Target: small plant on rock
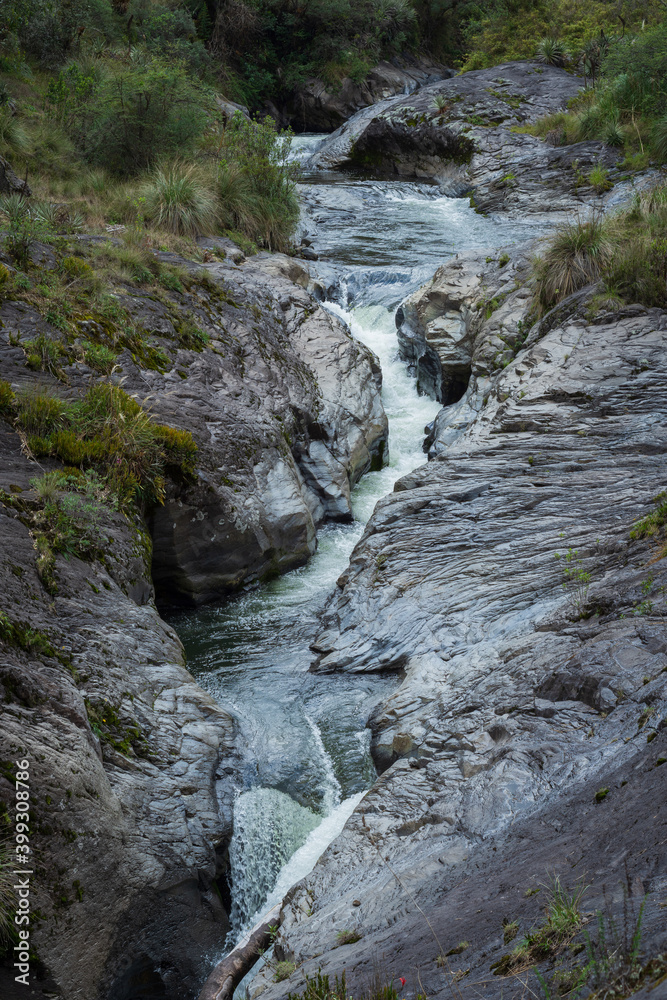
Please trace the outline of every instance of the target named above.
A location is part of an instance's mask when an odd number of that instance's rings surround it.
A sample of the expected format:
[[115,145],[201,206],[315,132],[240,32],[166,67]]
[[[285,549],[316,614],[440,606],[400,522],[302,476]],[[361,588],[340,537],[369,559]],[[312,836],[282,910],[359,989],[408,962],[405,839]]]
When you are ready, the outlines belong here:
[[360,940],[362,936],[358,931],[350,930],[344,930],[337,933],[336,940],[336,947],[354,943]]
[[609,170],[598,165],[592,169],[588,175],[588,181],[598,194],[601,194],[612,189],[613,183],[609,178]]
[[296,963],[291,961],[280,961],[275,964],[274,969],[274,982],[278,983],[288,979],[297,968]]
[[569,54],[564,44],[558,38],[550,37],[545,37],[540,42],[537,49],[537,58],[541,63],[558,67],[563,67],[569,60]]

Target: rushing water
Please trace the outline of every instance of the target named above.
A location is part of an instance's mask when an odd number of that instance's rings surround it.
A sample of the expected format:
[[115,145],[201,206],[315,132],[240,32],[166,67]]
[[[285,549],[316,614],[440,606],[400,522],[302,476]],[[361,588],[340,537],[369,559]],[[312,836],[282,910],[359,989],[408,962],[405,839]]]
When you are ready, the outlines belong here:
[[[237,719],[247,761],[243,790],[235,805],[235,831],[230,851],[233,888],[232,939],[236,937],[305,875],[338,832],[374,778],[365,723],[371,709],[394,682],[377,676],[318,676],[307,673],[312,657],[309,649],[321,610],[378,500],[392,490],[394,481],[423,462],[423,429],[439,409],[433,401],[417,394],[414,381],[398,358],[394,315],[398,302],[432,275],[438,265],[457,251],[505,245],[517,237],[516,229],[476,215],[465,201],[442,197],[435,186],[402,182],[376,182],[323,174],[307,177],[303,192],[309,229],[313,229],[320,260],[311,266],[332,293],[328,308],[348,323],[353,333],[379,356],[383,373],[383,401],[389,420],[389,465],[364,477],[353,493],[354,523],[325,527],[320,533],[318,550],[307,566],[225,603],[180,615],[172,621],[186,647],[190,669],[204,687]],[[321,137],[301,136],[295,140],[295,156],[304,158]]]

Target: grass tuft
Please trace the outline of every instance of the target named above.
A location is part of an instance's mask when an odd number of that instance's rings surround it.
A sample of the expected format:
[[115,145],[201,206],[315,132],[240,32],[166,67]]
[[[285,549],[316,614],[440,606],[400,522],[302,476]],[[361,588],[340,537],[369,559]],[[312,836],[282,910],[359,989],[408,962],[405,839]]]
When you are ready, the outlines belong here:
[[606,226],[601,218],[595,217],[589,221],[568,223],[557,230],[547,249],[535,264],[535,272],[538,286],[537,299],[540,310],[545,313],[557,303],[586,285],[598,280],[611,261],[612,245],[607,235]]
[[202,182],[194,166],[178,162],[169,166],[156,169],[144,188],[145,208],[146,216],[152,225],[159,229],[163,229],[178,235],[196,237],[203,234],[210,234],[215,230],[217,219],[217,209],[215,198]]

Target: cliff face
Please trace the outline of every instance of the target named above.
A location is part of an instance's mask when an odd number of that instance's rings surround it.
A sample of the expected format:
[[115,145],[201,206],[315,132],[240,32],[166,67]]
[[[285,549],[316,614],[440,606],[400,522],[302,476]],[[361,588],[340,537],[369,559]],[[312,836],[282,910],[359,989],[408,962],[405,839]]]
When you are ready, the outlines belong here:
[[[149,287],[120,286],[114,291],[160,363],[150,367],[127,348],[110,378],[143,403],[155,419],[192,433],[198,445],[195,481],[167,484],[166,502],[148,518],[122,515],[109,504],[92,504],[95,527],[88,558],[58,554],[48,580],[44,576],[36,517],[44,506],[30,481],[58,465],[52,458],[37,463],[6,407],[0,439],[2,560],[0,566],[1,619],[2,803],[12,809],[14,760],[30,759],[35,860],[32,938],[43,976],[34,993],[74,998],[181,997],[194,991],[225,942],[229,902],[227,875],[232,803],[241,767],[233,722],[197,685],[185,669],[181,642],[157,614],[151,572],[166,599],[199,601],[305,560],[315,547],[315,527],[327,518],[348,519],[350,486],[374,462],[381,462],[386,432],[376,360],[307,292],[308,274],[290,259],[265,256],[248,262],[212,261],[203,268],[178,260],[179,267],[197,273],[186,289],[165,294]],[[0,375],[16,392],[38,390],[73,402],[102,377],[75,356],[71,342],[29,303],[5,300],[0,311]],[[33,344],[41,334],[62,345],[63,363],[55,372],[34,370]],[[16,989],[11,967],[0,968],[3,997]],[[91,320],[82,318],[82,336],[90,337]],[[56,266],[45,250],[45,268]]]
[[[399,345],[425,390],[446,404],[428,431],[429,463],[403,479],[377,507],[340,580],[313,647],[317,672],[396,671],[400,684],[371,717],[372,753],[381,776],[316,867],[286,898],[276,952],[298,964],[287,985],[258,980],[263,998],[283,997],[319,970],[332,976],[346,969],[349,992],[356,996],[379,963],[386,979],[406,977],[405,995],[516,997],[541,989],[529,968],[541,960],[537,951],[523,965],[504,958],[531,929],[545,924],[550,876],[570,887],[587,884],[584,910],[605,912],[631,933],[646,892],[641,960],[661,955],[667,943],[660,907],[665,891],[665,845],[657,802],[664,797],[667,732],[667,622],[664,516],[667,316],[663,310],[613,304],[592,285],[565,300],[537,324],[531,316],[530,258],[537,246],[529,243],[501,254],[465,254],[441,266],[434,279],[403,303],[397,314]],[[510,212],[522,205],[546,159],[579,155],[576,146],[557,151],[530,137],[505,134],[497,174],[506,169],[506,151],[522,167],[510,189],[496,186]],[[535,206],[538,237],[568,210],[597,204],[595,193],[571,185],[563,160],[557,176],[547,172]],[[486,199],[492,186],[478,171],[499,131],[489,128],[466,170]],[[384,119],[392,136],[403,134],[394,121],[395,102]],[[667,971],[661,958],[641,991]],[[525,156],[526,139],[539,150],[532,165]],[[572,955],[558,959],[566,972],[574,962]],[[509,79],[508,66],[487,72]],[[599,144],[589,155],[607,155]]]

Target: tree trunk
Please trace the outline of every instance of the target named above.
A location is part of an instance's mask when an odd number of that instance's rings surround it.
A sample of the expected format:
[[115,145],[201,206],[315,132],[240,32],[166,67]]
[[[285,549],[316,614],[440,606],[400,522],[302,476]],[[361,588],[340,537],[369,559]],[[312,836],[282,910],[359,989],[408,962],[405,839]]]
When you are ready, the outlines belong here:
[[277,904],[239,943],[213,970],[201,991],[198,1000],[231,1000],[236,987],[265,951],[271,946],[275,933],[281,922],[280,910],[282,904]]

